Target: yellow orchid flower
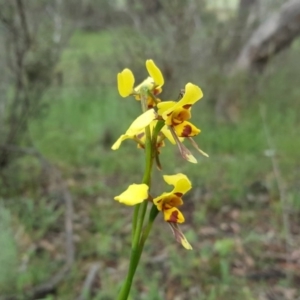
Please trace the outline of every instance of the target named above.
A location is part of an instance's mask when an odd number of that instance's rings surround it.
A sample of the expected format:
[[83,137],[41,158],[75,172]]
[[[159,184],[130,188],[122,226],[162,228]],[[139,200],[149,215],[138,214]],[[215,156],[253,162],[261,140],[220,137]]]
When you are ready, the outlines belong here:
[[118,196],[114,197],[114,199],[126,205],[132,206],[142,202],[148,198],[148,191],[149,187],[145,184],[133,184],[126,188],[128,189]]
[[126,68],[121,72],[117,74],[118,90],[122,97],[126,97],[131,95],[135,95],[136,101],[141,99],[140,95],[140,91],[142,87],[147,87],[150,93],[147,100],[147,105],[149,109],[155,106],[157,102],[161,101],[155,97],[162,92],[162,87],[164,84],[164,79],[162,74],[160,70],[156,65],[152,59],[146,61],[146,66],[148,73],[150,76],[141,83],[138,86],[134,87],[135,79],[132,71]]
[[199,87],[191,83],[188,83],[185,88],[185,93],[181,100],[177,102],[171,101],[162,102],[158,104],[158,113],[165,121],[166,125],[173,127],[178,137],[189,137],[194,136],[200,133],[200,130],[191,123],[187,121],[191,118],[191,106],[203,97],[203,93]]
[[179,174],[167,176],[167,174],[163,177],[167,184],[175,186],[171,192],[165,193],[153,199],[153,203],[156,205],[158,210],[163,212],[165,221],[168,222],[171,227],[175,237],[177,241],[181,243],[186,249],[192,249],[191,245],[188,242],[183,234],[178,227],[178,223],[183,223],[185,220],[183,215],[177,207],[182,205],[183,203],[182,197],[186,192],[190,190],[192,186],[189,180],[185,174],[179,173]]
[[[178,102],[172,101],[165,101],[157,104],[158,110],[158,116],[165,120],[165,124],[169,132],[165,129],[164,135],[173,143],[176,142],[183,157],[192,163],[196,163],[197,161],[187,148],[182,144],[182,138],[188,138],[196,149],[202,154],[207,157],[209,156],[199,148],[192,138],[197,135],[202,131],[187,120],[191,119],[191,108],[193,104],[200,100],[203,96],[202,90],[198,86],[191,83],[187,83],[185,87],[185,92],[182,98]],[[172,136],[170,139],[170,132]]]
[[183,174],[179,173],[180,174],[167,176],[167,174],[163,177],[167,184],[175,186],[171,192],[165,193],[155,198],[153,202],[157,207],[158,210],[163,212],[164,216],[164,220],[168,222],[179,223],[183,223],[185,219],[182,214],[176,207],[183,205],[182,197],[185,193],[191,189],[191,183],[187,177]]

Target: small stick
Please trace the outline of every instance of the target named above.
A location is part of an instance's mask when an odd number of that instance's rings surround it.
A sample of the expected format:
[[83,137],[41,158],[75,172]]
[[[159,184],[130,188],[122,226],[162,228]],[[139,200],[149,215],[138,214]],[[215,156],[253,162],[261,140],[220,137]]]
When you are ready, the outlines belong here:
[[100,268],[100,263],[94,263],[90,268],[87,276],[83,285],[81,293],[77,300],[84,300],[88,299],[91,289],[98,271]]

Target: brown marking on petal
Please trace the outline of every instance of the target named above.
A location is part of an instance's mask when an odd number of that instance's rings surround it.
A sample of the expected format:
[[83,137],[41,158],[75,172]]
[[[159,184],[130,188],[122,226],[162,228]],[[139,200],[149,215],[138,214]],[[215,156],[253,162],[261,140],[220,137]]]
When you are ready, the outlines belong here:
[[168,115],[167,113],[168,118],[173,112],[174,111],[170,112]]
[[163,147],[164,143],[162,140],[161,142],[157,142],[156,147],[158,151],[158,148]]
[[168,203],[170,202],[166,203],[163,203],[163,207],[162,205],[163,210],[167,210],[172,208],[174,205],[171,204],[173,203]]
[[177,192],[175,193],[174,194],[180,198],[182,197],[183,193]]
[[172,229],[174,235],[177,242],[182,243],[183,240],[185,240],[185,238],[183,234],[179,228],[177,223],[171,223],[169,222],[170,225]]
[[172,122],[172,126],[175,126],[180,124],[183,122],[181,120],[175,119],[173,117]]
[[153,91],[154,96],[155,95],[158,95],[160,93],[160,89],[155,88]]
[[192,131],[192,127],[190,125],[186,125],[185,127],[184,125],[184,128],[181,134],[181,137],[189,137],[191,135]]
[[193,105],[189,104],[187,104],[183,106],[184,109],[188,109]]
[[173,211],[168,221],[170,222],[177,223],[178,221],[178,211]]
[[143,132],[140,133],[135,136],[139,139],[140,139],[146,134]]

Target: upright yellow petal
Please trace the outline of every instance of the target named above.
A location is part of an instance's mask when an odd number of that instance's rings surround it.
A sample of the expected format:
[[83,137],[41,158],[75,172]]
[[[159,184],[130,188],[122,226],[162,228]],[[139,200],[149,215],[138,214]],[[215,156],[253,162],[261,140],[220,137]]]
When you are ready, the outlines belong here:
[[156,85],[160,86],[164,85],[164,79],[162,74],[160,70],[156,65],[153,60],[147,60],[146,63],[146,67],[149,74],[153,79]]
[[148,110],[133,121],[133,122],[128,129],[125,134],[128,135],[133,135],[137,134],[143,129],[147,126],[154,120],[156,119],[157,115],[154,109],[149,109],[151,110]]
[[146,199],[148,198],[148,191],[149,187],[145,184],[133,184],[126,188],[128,189],[118,196],[117,196],[113,198],[123,204],[131,206],[142,202]]
[[187,176],[181,173],[179,173],[175,175],[164,175],[163,177],[166,183],[174,186],[174,191],[173,189],[172,193],[179,193],[184,194],[191,189],[192,186],[190,181],[187,177]]
[[135,79],[133,74],[132,71],[126,68],[120,73],[118,73],[117,78],[118,86],[118,90],[120,94],[122,97],[126,97],[130,95],[132,93],[134,85]]
[[191,83],[187,83],[185,87],[185,93],[181,100],[176,103],[173,107],[171,107],[163,112],[163,118],[166,119],[168,115],[177,109],[184,106],[188,105],[192,105],[203,97],[203,95],[202,91],[198,86]]
[[178,106],[182,107],[183,106],[188,105],[192,105],[203,97],[203,93],[201,89],[198,86],[191,83],[187,83],[185,87],[185,93],[181,100],[178,102]]

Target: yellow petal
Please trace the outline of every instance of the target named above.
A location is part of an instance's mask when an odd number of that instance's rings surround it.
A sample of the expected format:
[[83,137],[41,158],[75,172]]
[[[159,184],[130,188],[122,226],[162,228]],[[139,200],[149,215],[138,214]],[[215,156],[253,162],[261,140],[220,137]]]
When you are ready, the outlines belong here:
[[172,195],[172,193],[168,193],[164,192],[164,193],[157,197],[153,199],[153,203],[156,205],[158,210],[161,211],[162,209],[162,205],[163,207],[164,202],[163,200],[168,197]]
[[177,242],[181,243],[184,248],[188,250],[192,250],[192,247],[187,240],[184,235],[181,231],[177,223],[174,223],[170,222],[167,224],[169,224]]
[[174,107],[177,103],[178,102],[172,101],[164,101],[159,103],[158,102],[157,108],[158,106],[158,115],[162,116],[165,120],[166,117],[164,113],[167,111],[168,111]]
[[164,220],[167,222],[178,223],[182,223],[186,220],[185,219],[183,215],[176,207],[172,207],[172,208],[164,210],[163,212],[164,214]]
[[134,85],[135,80],[132,71],[126,68],[120,73],[118,73],[117,78],[118,86],[118,90],[120,94],[122,97],[126,97],[130,95],[132,93]]
[[133,184],[126,188],[128,189],[118,196],[117,196],[113,198],[123,204],[131,206],[142,202],[146,199],[148,198],[148,186],[145,184]]
[[182,241],[180,241],[183,247],[188,250],[193,250],[192,246],[191,246],[183,234],[182,233],[181,240]]
[[[166,138],[174,145],[176,144],[176,142],[169,128],[167,127],[169,126],[164,126],[161,130],[161,131]],[[182,137],[178,137],[178,140],[181,142],[185,141],[184,140],[184,138]]]
[[187,83],[185,87],[185,93],[181,100],[177,102],[174,106],[163,112],[163,117],[164,119],[171,113],[175,110],[181,107],[188,105],[192,105],[203,97],[203,95],[202,91],[198,86],[191,83]]
[[189,138],[189,140],[196,149],[203,155],[207,157],[209,157],[209,155],[199,148],[199,147],[195,141],[191,138]]
[[161,130],[161,131],[166,138],[174,145],[176,144],[176,142],[173,137],[171,132],[170,131],[167,126],[164,126]]
[[178,106],[192,105],[203,97],[203,93],[201,89],[198,86],[191,83],[187,83],[185,87],[185,93],[181,100],[178,102]]
[[191,189],[192,186],[190,181],[187,177],[187,176],[181,173],[174,175],[164,175],[163,177],[167,184],[175,186],[172,192],[173,193],[179,193],[184,194]]
[[187,121],[185,121],[175,126],[174,127],[175,132],[178,137],[192,137],[197,135],[202,131],[199,129],[191,123]]
[[172,116],[171,121],[173,122],[169,125],[174,125],[179,124],[190,119],[191,117],[191,108],[187,109],[183,108],[185,107],[181,107],[179,108],[178,108],[172,112]]
[[156,85],[160,86],[164,85],[164,79],[162,74],[160,70],[156,65],[153,60],[147,60],[146,63],[146,67],[150,76],[152,77]]
[[190,162],[193,163],[197,164],[195,163],[197,163],[197,159],[190,153],[185,153],[184,158],[185,159]]
[[116,150],[119,149],[120,146],[123,141],[127,139],[131,139],[134,137],[129,135],[123,134],[125,135],[121,135],[116,142],[115,142],[111,148],[112,150]]
[[165,204],[165,209],[169,209],[173,207],[177,207],[183,205],[182,195],[178,194],[179,195],[173,194],[172,195],[172,196],[167,198],[167,200],[166,198],[164,202]]
[[[183,158],[192,163],[197,163],[197,161],[196,159],[188,149],[188,148],[185,147],[181,139],[183,139],[184,138],[179,138],[175,132],[174,131],[173,137],[175,140],[181,154]],[[173,127],[170,127],[170,130],[171,132],[175,130],[174,129]]]
[[137,134],[143,129],[147,126],[154,120],[156,119],[157,115],[154,109],[149,109],[151,110],[148,110],[137,118],[134,121],[130,126],[126,132],[125,134],[128,135],[135,135]]

